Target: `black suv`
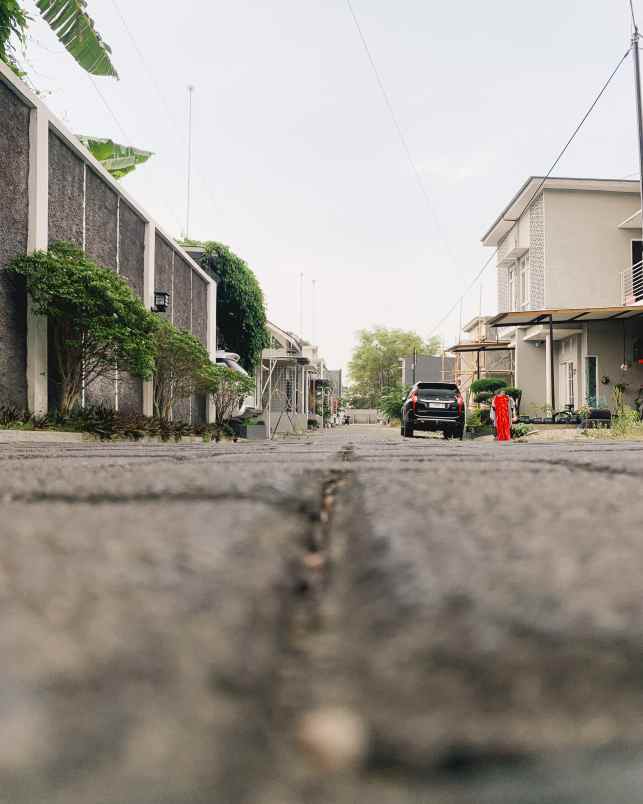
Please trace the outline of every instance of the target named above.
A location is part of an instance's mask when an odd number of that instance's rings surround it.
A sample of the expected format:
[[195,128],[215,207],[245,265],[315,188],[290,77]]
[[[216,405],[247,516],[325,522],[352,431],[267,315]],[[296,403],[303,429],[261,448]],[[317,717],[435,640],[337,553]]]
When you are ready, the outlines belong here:
[[437,382],[419,382],[412,387],[403,405],[401,433],[405,437],[413,437],[414,430],[442,431],[445,438],[463,438],[465,420],[464,411],[464,401],[456,384]]

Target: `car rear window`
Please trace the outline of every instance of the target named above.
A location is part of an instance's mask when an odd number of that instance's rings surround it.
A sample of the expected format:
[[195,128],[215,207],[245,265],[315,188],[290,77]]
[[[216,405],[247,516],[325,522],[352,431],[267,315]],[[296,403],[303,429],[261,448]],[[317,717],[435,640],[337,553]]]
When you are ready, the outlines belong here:
[[452,400],[456,397],[456,393],[455,389],[449,388],[418,388],[418,398],[421,400]]

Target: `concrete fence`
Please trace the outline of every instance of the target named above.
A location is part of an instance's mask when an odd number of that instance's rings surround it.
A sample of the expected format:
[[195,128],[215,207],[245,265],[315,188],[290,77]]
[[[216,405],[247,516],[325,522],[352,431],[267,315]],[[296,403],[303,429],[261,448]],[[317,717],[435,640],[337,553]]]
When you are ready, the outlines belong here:
[[[169,312],[162,314],[178,327],[189,331],[205,345],[213,359],[216,351],[216,282],[155,224],[151,217],[131,198],[29,88],[0,61],[0,402],[28,408],[32,413],[43,414],[56,402],[55,366],[49,359],[47,320],[31,313],[26,293],[9,280],[3,270],[15,256],[46,248],[54,241],[68,240],[82,247],[91,259],[121,275],[149,309],[155,289],[170,292]],[[123,375],[115,382],[99,381],[86,390],[87,401],[102,401],[120,410],[152,414],[152,384]],[[197,423],[211,418],[202,397],[176,404],[173,417]]]

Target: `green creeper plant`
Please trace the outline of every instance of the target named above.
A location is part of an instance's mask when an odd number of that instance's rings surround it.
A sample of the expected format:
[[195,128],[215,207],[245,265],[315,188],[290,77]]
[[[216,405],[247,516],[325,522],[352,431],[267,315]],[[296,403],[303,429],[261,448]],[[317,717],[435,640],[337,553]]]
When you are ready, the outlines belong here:
[[186,241],[187,246],[202,246],[205,251],[202,260],[202,265],[206,271],[215,271],[217,278],[217,327],[222,347],[240,355],[240,363],[248,372],[252,371],[261,359],[261,351],[269,345],[264,296],[256,277],[245,261],[232,252],[226,245],[212,241]]
[[0,0],[0,60],[6,63],[19,77],[23,77],[24,73],[17,64],[15,50],[12,37],[17,41],[20,46],[24,47],[26,43],[26,31],[29,18],[17,0]]
[[203,370],[200,378],[199,389],[210,396],[215,410],[215,426],[220,430],[230,420],[235,409],[239,407],[244,398],[254,390],[255,386],[254,380],[249,376],[233,370],[226,366],[209,363]]
[[60,387],[60,413],[66,416],[78,402],[83,387],[100,378],[114,379],[118,370],[145,379],[150,379],[154,365],[154,333],[158,325],[156,320],[122,278],[91,260],[73,243],[59,242],[53,244],[48,251],[37,251],[28,256],[19,256],[6,268],[11,274],[23,279],[35,313],[48,317],[52,349]]
[[163,320],[158,326],[154,335],[154,366],[153,399],[155,415],[163,419],[169,419],[172,413],[172,406],[178,400],[188,398],[196,391],[204,371],[211,366],[207,350],[200,341],[189,332],[176,328],[168,321]]

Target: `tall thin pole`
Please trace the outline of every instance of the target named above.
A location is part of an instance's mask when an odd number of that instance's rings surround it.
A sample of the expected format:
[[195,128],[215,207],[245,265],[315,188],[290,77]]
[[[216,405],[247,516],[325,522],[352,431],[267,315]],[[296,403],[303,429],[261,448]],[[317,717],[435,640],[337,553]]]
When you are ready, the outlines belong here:
[[190,215],[191,191],[191,173],[192,151],[192,97],[194,89],[194,85],[188,85],[188,121],[187,144],[187,169],[186,192],[186,213],[185,236],[186,240],[189,239]]
[[299,294],[299,331],[300,337],[303,341],[303,309],[304,287],[304,273],[302,272],[300,273]]
[[633,17],[634,29],[632,36],[632,49],[635,72],[635,90],[637,114],[638,141],[639,151],[640,191],[641,207],[643,211],[643,116],[641,96],[641,76],[640,71],[639,42],[640,36],[638,28]]
[[552,418],[555,411],[555,402],[556,398],[555,393],[555,382],[554,369],[555,365],[554,354],[554,339],[553,316],[549,315],[549,328],[550,364],[549,368],[550,374],[550,392],[551,398]]
[[416,376],[417,354],[417,348],[414,348],[413,352],[412,375],[412,384],[415,385],[416,381]]
[[315,328],[315,312],[316,314],[315,306],[315,302],[316,280],[312,279],[312,289],[311,312],[311,340],[313,345],[316,345],[315,339],[316,335]]

